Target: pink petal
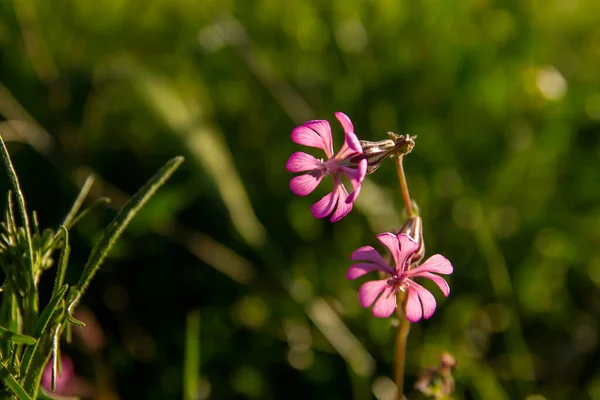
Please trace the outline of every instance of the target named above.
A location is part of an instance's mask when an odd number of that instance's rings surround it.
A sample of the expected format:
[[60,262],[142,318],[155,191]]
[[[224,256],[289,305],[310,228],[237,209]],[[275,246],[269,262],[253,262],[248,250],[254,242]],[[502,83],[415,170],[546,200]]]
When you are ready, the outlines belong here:
[[400,252],[398,259],[395,258],[396,262],[396,270],[400,273],[404,272],[407,267],[406,260],[418,249],[419,245],[416,241],[406,234],[400,233],[398,237]]
[[359,289],[358,293],[359,301],[362,307],[366,308],[371,306],[379,294],[387,287],[388,287],[387,280],[377,280],[375,281],[369,281],[363,284]]
[[338,195],[337,207],[335,211],[330,220],[332,222],[337,222],[346,215],[352,210],[353,206],[352,204],[347,202],[348,194],[341,181],[337,187]]
[[398,265],[400,256],[400,251],[398,237],[392,233],[386,232],[376,236],[379,241],[388,248],[391,253],[395,263],[395,265]]
[[381,271],[389,274],[395,272],[387,266],[383,267],[379,265],[372,263],[358,263],[352,265],[348,270],[346,276],[348,280],[353,280],[370,272],[375,271]]
[[345,114],[341,112],[336,112],[335,115],[338,120],[342,126],[344,130],[345,133],[354,132],[353,124],[352,123],[349,117]]
[[418,322],[422,317],[422,307],[420,302],[416,291],[410,289],[410,286],[408,292],[408,296],[405,308],[405,314],[407,319],[412,322]]
[[428,320],[433,314],[436,308],[436,301],[434,296],[426,289],[422,286],[412,281],[411,280],[408,290],[413,291],[417,293],[422,306],[423,312],[423,317]]
[[332,213],[337,202],[338,193],[334,191],[325,196],[311,207],[311,211],[316,218],[322,218],[326,217]]
[[369,246],[364,246],[354,251],[351,255],[350,259],[354,261],[369,261],[381,267],[383,271],[391,275],[395,275],[395,270],[387,264],[387,263],[383,258],[373,247]]
[[290,187],[294,194],[301,196],[305,196],[311,193],[316,187],[322,179],[322,177],[316,177],[310,174],[305,174],[293,178],[290,182]]
[[333,151],[331,129],[329,123],[325,120],[315,120],[307,122],[303,125],[298,127],[293,130],[291,136],[294,143],[322,149],[326,154],[328,159],[333,156]]
[[[427,272],[420,272],[420,273],[412,275],[410,275],[412,277],[421,277],[426,278],[431,280],[439,287],[446,297],[448,297],[450,293],[450,288],[448,284],[444,278],[440,276]],[[409,276],[408,274],[405,276]],[[408,272],[412,272],[412,269],[411,271]]]
[[395,293],[392,288],[388,286],[377,300],[373,308],[373,315],[380,318],[387,318],[393,313],[396,308],[397,297]]
[[340,149],[335,157],[336,159],[341,160],[345,159],[351,156],[361,154],[363,151],[359,141],[357,137],[354,133],[346,133],[344,143]]
[[345,137],[345,142],[349,148],[353,151],[357,153],[363,153],[362,147],[359,140],[357,136],[354,132],[350,133],[351,132],[346,132]]
[[432,272],[442,274],[450,274],[453,272],[453,268],[449,260],[439,254],[435,254],[429,258],[419,266],[408,271],[412,274],[414,274],[426,271],[427,272]]
[[311,171],[319,168],[322,164],[322,162],[311,155],[301,152],[295,152],[289,159],[286,164],[286,169],[290,172],[298,172]]
[[361,187],[362,186],[358,185],[353,192],[349,194],[345,201],[348,204],[352,204],[356,199],[360,193]]
[[341,168],[341,173],[348,177],[354,189],[353,191],[346,200],[347,203],[351,203],[355,201],[359,194],[361,189],[361,183],[366,175],[367,167],[367,159],[359,161],[358,168],[359,169],[344,167]]

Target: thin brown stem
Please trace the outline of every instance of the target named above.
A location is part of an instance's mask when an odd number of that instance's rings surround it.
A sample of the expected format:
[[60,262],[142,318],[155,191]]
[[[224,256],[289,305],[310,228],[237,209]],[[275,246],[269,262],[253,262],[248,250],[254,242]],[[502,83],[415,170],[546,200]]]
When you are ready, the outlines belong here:
[[397,389],[397,400],[404,400],[404,375],[406,352],[406,344],[410,326],[409,322],[403,315],[399,315],[399,323],[396,340],[396,356],[395,382]]
[[396,160],[396,164],[398,177],[401,188],[402,194],[407,212],[408,216],[410,217],[414,215],[413,212],[412,205],[407,184],[403,167],[403,156],[399,156],[395,158]]

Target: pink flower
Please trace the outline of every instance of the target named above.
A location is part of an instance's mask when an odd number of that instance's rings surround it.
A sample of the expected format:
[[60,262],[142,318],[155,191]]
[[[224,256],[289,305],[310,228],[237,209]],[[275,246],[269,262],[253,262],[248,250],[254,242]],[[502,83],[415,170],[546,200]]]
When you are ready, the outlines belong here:
[[366,282],[359,289],[359,301],[362,307],[370,307],[374,302],[373,313],[376,317],[388,317],[395,311],[398,291],[407,291],[408,296],[406,304],[405,314],[407,319],[412,322],[417,322],[423,317],[428,320],[433,314],[436,307],[436,301],[432,294],[422,286],[413,281],[416,276],[432,280],[442,291],[447,298],[451,290],[444,278],[433,273],[450,274],[454,271],[451,263],[444,257],[438,254],[434,255],[417,267],[410,269],[407,261],[420,245],[409,236],[402,233],[397,236],[391,233],[382,233],[376,237],[390,250],[395,264],[395,268],[391,267],[375,249],[370,246],[361,247],[352,253],[351,260],[364,260],[351,266],[347,272],[347,278],[353,280],[372,271],[380,271],[391,276],[386,279]]
[[[306,153],[296,152],[289,159],[285,168],[290,172],[304,172],[304,174],[294,177],[290,183],[290,188],[296,195],[305,196],[309,194],[314,190],[324,177],[330,174],[333,178],[334,184],[332,192],[325,196],[311,207],[313,214],[316,218],[324,218],[332,213],[331,222],[336,222],[349,213],[360,191],[361,183],[366,175],[367,163],[366,159],[351,163],[351,158],[364,153],[357,137],[354,132],[353,124],[347,116],[339,111],[334,114],[345,131],[345,141],[339,152],[334,156],[330,124],[324,120],[312,120],[294,129],[291,135],[293,142],[303,145],[323,149],[328,160],[318,159]],[[341,175],[347,177],[355,190],[349,195],[341,179]]]

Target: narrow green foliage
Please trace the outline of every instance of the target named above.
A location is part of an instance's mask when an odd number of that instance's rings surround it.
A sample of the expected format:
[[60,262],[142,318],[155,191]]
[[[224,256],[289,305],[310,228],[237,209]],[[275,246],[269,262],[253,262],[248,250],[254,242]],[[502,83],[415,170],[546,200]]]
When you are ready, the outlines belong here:
[[59,369],[60,355],[60,349],[59,345],[60,337],[60,325],[56,327],[52,340],[52,363],[51,386],[51,390],[54,392],[56,389],[56,380]]
[[84,209],[67,225],[65,225],[68,229],[72,228],[74,226],[91,211],[101,205],[107,204],[111,202],[110,198],[105,197],[101,197],[103,198],[100,198],[95,201],[91,205]]
[[58,306],[66,293],[68,286],[64,284],[52,297],[49,303],[41,313],[34,329],[34,336],[39,340],[32,346],[27,347],[22,358],[21,369],[21,375],[25,375],[28,371],[32,360],[35,354],[38,350],[39,344],[43,336],[49,336],[49,323]]
[[19,207],[19,211],[25,230],[27,242],[29,262],[30,263],[31,283],[33,288],[33,273],[34,269],[33,260],[33,251],[30,225],[24,197],[21,190],[18,178],[15,171],[8,151],[0,135],[0,149],[5,166],[12,188],[16,195]]
[[198,382],[200,371],[200,314],[198,310],[196,310],[189,313],[187,316],[186,336],[185,347],[183,381],[184,395],[184,400],[194,400],[197,396]]
[[63,221],[62,226],[69,228],[72,226],[74,220],[90,190],[95,180],[95,178],[91,175],[86,178],[86,179],[79,193],[70,210],[67,215]]
[[153,195],[166,181],[180,165],[183,161],[183,157],[176,157],[166,163],[123,207],[119,213],[104,232],[98,243],[93,248],[79,280],[74,289],[69,293],[69,312],[77,305],[93,277],[116,241],[133,218]]
[[36,343],[36,339],[30,336],[25,335],[14,332],[7,329],[1,326],[0,327],[0,339],[7,340],[16,343],[21,344],[32,345]]
[[64,225],[59,228],[59,232],[62,234],[63,244],[56,274],[54,286],[52,294],[54,297],[58,291],[63,287],[69,257],[70,253],[69,236],[68,232]]
[[6,387],[12,391],[18,400],[30,400],[32,399],[24,389],[10,372],[6,366],[2,363],[0,363],[0,377],[4,383]]
[[7,227],[7,231],[9,235],[15,235],[17,230],[16,225],[14,214],[14,206],[12,192],[10,189],[7,194],[6,220]]
[[[0,265],[6,277],[0,310],[0,377],[4,384],[4,389],[0,389],[0,398],[33,399],[54,399],[55,397],[40,390],[40,381],[45,366],[52,357],[52,390],[55,389],[57,376],[60,370],[60,339],[65,328],[69,341],[71,334],[71,325],[84,326],[83,322],[74,318],[72,313],[96,272],[116,241],[137,213],[173,173],[183,160],[181,156],[170,160],[129,200],[111,223],[93,248],[77,285],[70,288],[65,282],[70,253],[69,229],[94,208],[110,200],[101,198],[82,211],[82,205],[91,189],[94,179],[89,176],[58,231],[50,229],[41,230],[37,214],[31,213],[31,227],[18,179],[5,146],[0,137],[0,150],[13,189],[8,192],[4,220],[0,225]],[[37,284],[43,272],[55,264],[53,253],[60,248],[60,253],[50,301],[38,316],[38,301]],[[22,226],[17,225],[14,212],[13,193],[16,197]]]

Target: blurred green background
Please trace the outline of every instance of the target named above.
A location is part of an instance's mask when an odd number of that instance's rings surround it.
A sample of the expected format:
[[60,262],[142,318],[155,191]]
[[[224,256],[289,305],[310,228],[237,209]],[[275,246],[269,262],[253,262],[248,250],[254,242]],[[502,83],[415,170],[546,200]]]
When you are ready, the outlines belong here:
[[[361,245],[376,245],[375,234],[396,229],[403,223],[402,203],[392,163],[386,163],[366,181],[354,212],[336,224],[312,218],[309,207],[328,191],[329,181],[305,199],[292,195],[285,163],[292,152],[306,150],[290,142],[290,130],[310,119],[330,119],[336,151],[342,143],[342,131],[332,113],[342,110],[351,118],[360,139],[383,140],[387,130],[417,135],[416,147],[404,162],[411,193],[420,206],[428,255],[442,253],[455,267],[448,300],[433,288],[439,308],[431,319],[412,326],[408,344],[407,385],[411,387],[421,369],[438,363],[441,351],[449,351],[458,359],[456,399],[600,399],[600,19],[600,2],[593,0],[505,1],[287,0],[70,1],[10,0],[0,2],[0,123],[30,208],[38,210],[42,226],[57,227],[89,172],[99,178],[91,197],[110,196],[114,202],[83,220],[72,232],[73,249],[68,281],[76,280],[95,240],[126,199],[169,158],[181,154],[187,158],[183,166],[134,221],[94,281],[78,313],[89,323],[63,350],[73,358],[83,392],[98,399],[181,399],[187,316],[194,322],[189,342],[200,346],[199,378],[192,399],[387,399],[392,381],[394,338],[393,321],[376,319],[357,303],[358,282],[345,281],[350,253]],[[48,294],[53,278],[47,276],[43,288]],[[9,187],[2,177],[2,193]]]

